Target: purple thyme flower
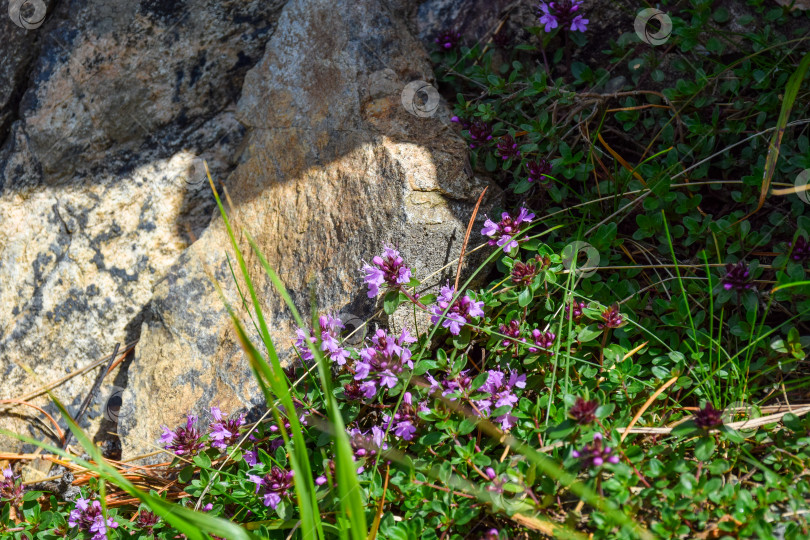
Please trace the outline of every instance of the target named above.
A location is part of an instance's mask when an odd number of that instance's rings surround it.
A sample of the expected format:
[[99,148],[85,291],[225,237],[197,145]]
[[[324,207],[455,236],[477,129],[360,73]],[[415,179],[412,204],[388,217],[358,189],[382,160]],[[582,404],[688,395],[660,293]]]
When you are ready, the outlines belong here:
[[481,121],[474,121],[468,128],[471,140],[470,148],[475,148],[481,146],[488,146],[493,137],[492,136],[492,127],[487,122]]
[[550,175],[552,171],[552,166],[546,159],[541,159],[538,161],[529,161],[525,164],[528,175],[527,181],[531,183],[536,181],[542,184],[546,183],[548,179],[548,175]]
[[410,393],[406,392],[399,409],[392,417],[388,415],[383,415],[384,427],[387,429],[390,425],[395,436],[407,441],[413,440],[416,429],[416,425],[418,418],[415,410],[412,405],[412,397]]
[[149,511],[141,509],[137,515],[135,523],[141,530],[144,533],[148,536],[153,534],[153,527],[156,525],[160,518],[155,514]]
[[492,482],[486,489],[489,491],[494,492],[500,494],[504,494],[504,488],[505,480],[499,479],[495,470],[491,467],[487,467],[484,472],[488,479]]
[[[363,432],[357,428],[349,429],[350,442],[354,451],[355,459],[370,458],[376,455],[380,451],[389,449],[388,444],[384,442],[385,430],[377,426],[372,426],[370,432]],[[358,475],[363,472],[364,466],[360,465],[357,470]]]
[[497,245],[502,247],[505,253],[518,246],[518,242],[515,238],[520,232],[522,223],[531,223],[535,216],[524,207],[521,207],[517,216],[513,218],[508,212],[503,212],[501,216],[501,221],[497,224],[487,217],[483,228],[481,234],[490,237],[489,244],[491,247]]
[[722,412],[716,409],[709,403],[707,403],[704,408],[695,412],[694,417],[695,424],[700,428],[706,430],[717,427],[723,424],[722,416]]
[[537,14],[539,18],[539,22],[544,25],[546,34],[552,32],[555,28],[569,26],[571,31],[585,32],[589,20],[577,13],[582,3],[582,0],[562,0],[558,2],[543,2],[539,5]]
[[573,314],[573,320],[578,323],[583,315],[583,311],[586,307],[583,302],[572,302],[567,305],[565,312],[566,319],[570,319]]
[[617,305],[613,305],[605,309],[601,314],[603,321],[597,324],[599,329],[610,328],[618,328],[624,324],[623,316],[620,313]]
[[792,241],[788,243],[788,252],[790,256],[790,259],[796,262],[804,262],[810,259],[810,243],[803,237],[801,236],[796,239],[795,245]]
[[458,45],[461,39],[461,34],[454,30],[446,30],[439,34],[433,41],[438,45],[440,49],[447,50],[455,49]]
[[599,405],[598,401],[594,400],[589,401],[585,400],[581,397],[577,397],[575,404],[571,408],[568,413],[569,417],[578,424],[583,425],[594,422],[596,419],[595,413]]
[[595,467],[599,467],[606,463],[617,464],[619,461],[619,457],[612,454],[612,447],[602,446],[603,438],[602,433],[596,432],[593,437],[593,442],[587,445],[580,451],[574,450],[572,453],[573,457],[583,459],[585,463]]
[[750,289],[753,287],[748,266],[742,261],[740,261],[735,264],[729,263],[726,266],[726,274],[722,279],[723,286],[725,290],[733,290],[742,291]]
[[397,288],[409,282],[411,278],[411,269],[404,265],[404,261],[397,250],[384,245],[384,253],[380,256],[375,256],[372,260],[374,266],[366,264],[362,267],[366,275],[364,279],[369,288],[368,295],[369,298],[375,298],[379,293],[380,287],[387,286]]
[[222,414],[221,410],[217,407],[211,407],[211,413],[215,421],[209,426],[209,438],[211,441],[211,446],[218,449],[223,450],[237,442],[239,437],[239,428],[245,424],[244,413],[235,418],[228,418]]
[[70,527],[76,527],[80,530],[93,534],[92,540],[106,540],[107,536],[106,532],[108,528],[117,528],[119,524],[109,517],[105,520],[100,502],[96,500],[91,501],[80,497],[76,502],[75,508],[69,515],[68,523]]
[[508,325],[509,326],[501,324],[499,329],[500,333],[508,337],[502,341],[502,346],[508,347],[514,344],[520,340],[520,322],[516,320],[512,320]]
[[532,332],[532,338],[536,347],[529,347],[528,351],[531,353],[543,352],[550,353],[553,348],[556,337],[554,333],[549,331],[543,332],[538,329],[534,329]]
[[[327,465],[328,471],[332,479],[333,483],[337,484],[337,478],[335,470],[335,461],[332,459],[330,459]],[[327,471],[325,470],[323,475],[321,475],[315,478],[314,482],[317,486],[321,486],[327,483],[328,480],[326,475]]]
[[449,329],[450,333],[454,335],[459,335],[462,326],[468,323],[472,317],[478,318],[484,316],[483,305],[483,301],[475,301],[465,294],[460,296],[454,303],[453,298],[455,292],[455,288],[449,286],[449,281],[446,286],[442,287],[436,305],[432,307],[433,314],[431,318],[431,323],[435,324],[442,319],[442,326]]
[[454,116],[450,118],[452,122],[459,123],[463,129],[469,129],[471,125],[469,121],[462,117],[456,116]]
[[273,466],[269,474],[265,475],[263,478],[252,474],[248,476],[249,480],[255,484],[257,495],[263,488],[263,505],[275,509],[281,501],[283,497],[287,496],[293,485],[293,481],[294,471],[288,471],[277,466]]
[[255,467],[258,462],[258,450],[252,450],[250,451],[244,451],[243,458],[250,468]]
[[521,154],[517,143],[511,135],[504,135],[498,142],[496,146],[498,154],[503,160],[519,157]]
[[[446,397],[455,394],[466,397],[471,392],[478,389],[471,388],[471,383],[473,382],[473,378],[470,374],[469,370],[462,370],[457,376],[450,378],[447,374],[441,382],[428,373],[425,376],[430,385],[429,392],[432,394],[441,391],[441,396]],[[449,401],[455,401],[456,397],[449,397]]]
[[378,385],[389,388],[394,388],[398,381],[398,375],[407,367],[413,370],[413,363],[411,359],[411,352],[407,345],[417,340],[408,333],[407,329],[403,329],[399,337],[389,334],[384,329],[379,329],[371,339],[371,346],[360,350],[360,359],[355,366],[355,380],[364,382],[360,386],[359,391],[367,398],[372,399],[376,394]]
[[164,432],[161,437],[160,442],[166,450],[170,450],[179,456],[195,456],[204,445],[201,441],[202,435],[194,425],[197,420],[196,416],[189,414],[187,416],[187,423],[185,427],[181,426],[172,431],[167,426],[163,426]]
[[0,500],[10,501],[12,507],[17,508],[23,501],[23,497],[25,489],[20,480],[19,476],[14,474],[11,468],[8,467],[2,470],[2,477],[0,477]]
[[[325,352],[328,358],[340,366],[344,366],[350,355],[349,351],[341,347],[339,341],[340,331],[344,326],[341,320],[328,314],[319,316],[319,322],[321,341],[321,350]],[[317,344],[317,339],[315,331],[311,329],[309,337],[304,330],[299,328],[297,331],[297,338],[295,345],[304,361],[313,361],[314,357],[307,344],[307,340],[313,344]]]
[[499,530],[494,528],[492,528],[484,534],[485,535],[480,538],[480,540],[498,540],[500,539]]
[[570,27],[571,31],[578,31],[584,33],[586,30],[587,24],[589,23],[589,19],[585,19],[582,15],[576,15],[572,21]]
[[[478,390],[490,394],[490,397],[482,399],[475,400],[475,405],[482,414],[489,416],[491,410],[506,406],[512,407],[518,403],[518,396],[513,393],[514,388],[523,389],[526,385],[526,375],[511,371],[508,377],[503,371],[497,370],[489,370],[487,380]],[[514,425],[517,418],[508,412],[495,419],[500,422],[503,429],[511,429]]]
[[529,286],[537,275],[539,270],[531,260],[526,263],[520,261],[516,261],[511,272],[511,279],[514,284],[524,286]]

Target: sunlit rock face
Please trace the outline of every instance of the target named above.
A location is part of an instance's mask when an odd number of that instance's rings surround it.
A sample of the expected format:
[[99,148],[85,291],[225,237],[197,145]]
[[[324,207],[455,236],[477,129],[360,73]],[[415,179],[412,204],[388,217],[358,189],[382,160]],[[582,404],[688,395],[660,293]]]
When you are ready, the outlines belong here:
[[[261,62],[247,74],[236,115],[248,130],[240,163],[226,183],[232,204],[231,218],[238,231],[248,231],[287,286],[300,312],[308,315],[310,284],[320,309],[368,319],[376,308],[362,283],[361,264],[381,252],[383,243],[398,247],[416,276],[428,276],[458,257],[475,201],[487,183],[468,174],[466,144],[453,134],[444,105],[431,112],[403,105],[402,92],[412,80],[434,81],[425,49],[410,33],[399,10],[380,0],[335,2],[293,0],[286,5]],[[160,424],[175,426],[186,412],[202,413],[214,403],[227,412],[249,409],[263,403],[224,306],[210,278],[219,282],[229,303],[238,309],[241,304],[225,255],[234,258],[222,219],[216,218],[157,287],[148,308],[124,397],[136,407],[121,423],[125,457],[147,452],[160,434]],[[279,356],[290,361],[295,329],[291,316],[262,269],[256,256],[246,256]],[[432,277],[429,286],[455,277],[455,264]],[[389,323],[418,330],[412,318],[398,313]],[[257,344],[259,340],[245,310],[237,309]],[[251,252],[244,233],[237,233],[244,253]],[[496,188],[484,207],[492,205]],[[476,232],[471,244],[481,243]]]
[[[414,5],[385,0],[321,1],[81,1],[50,3],[44,23],[28,31],[3,18],[0,100],[0,367],[3,377],[0,399],[21,398],[53,381],[62,381],[53,392],[75,414],[100,370],[80,370],[111,353],[116,343],[132,350],[106,377],[81,425],[109,450],[109,432],[120,434],[125,458],[153,450],[163,424],[174,426],[186,412],[202,413],[214,404],[228,412],[250,409],[263,403],[224,306],[228,300],[254,333],[227,263],[236,261],[205,175],[205,162],[220,192],[229,195],[230,213],[281,358],[292,358],[293,321],[248,247],[245,232],[249,232],[286,284],[301,312],[309,312],[310,287],[320,308],[367,319],[381,306],[366,295],[360,268],[387,244],[397,247],[428,288],[455,278],[455,264],[475,202],[488,181],[471,176],[465,143],[454,134],[446,105],[439,100],[425,46],[408,23]],[[54,440],[53,428],[36,409],[0,405],[0,426],[43,440]],[[422,332],[428,319],[399,312],[378,322]],[[490,186],[469,245],[478,245],[483,214],[498,200],[499,192]],[[121,410],[110,413],[106,399],[123,387]],[[46,395],[29,399],[58,418]],[[22,448],[16,440],[0,439],[2,449]]]
[[[214,200],[200,175],[199,157],[207,160],[214,174],[222,178],[233,169],[246,130],[233,113],[247,72],[262,56],[284,2],[278,1],[224,1],[189,0],[174,2],[89,1],[53,2],[44,23],[30,30],[16,25],[7,17],[5,4],[0,12],[0,189],[0,369],[3,374],[0,399],[18,398],[112,353],[115,344],[135,341],[154,286],[210,220]],[[0,426],[41,439],[52,432],[35,409],[17,406],[0,408]],[[69,379],[54,389],[55,395],[74,411],[88,392],[99,370]],[[102,404],[112,385],[126,386],[126,373],[119,368],[108,377],[84,424],[93,433],[99,432]],[[44,397],[33,401],[58,417],[56,410]],[[0,448],[19,448],[16,441],[1,439]]]

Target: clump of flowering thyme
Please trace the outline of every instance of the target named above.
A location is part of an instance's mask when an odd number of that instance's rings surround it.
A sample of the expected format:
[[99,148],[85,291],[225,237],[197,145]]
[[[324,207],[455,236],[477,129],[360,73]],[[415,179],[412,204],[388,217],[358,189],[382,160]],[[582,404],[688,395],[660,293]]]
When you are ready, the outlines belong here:
[[484,301],[475,301],[465,294],[453,301],[455,291],[455,287],[450,287],[448,282],[448,285],[442,287],[436,305],[432,307],[433,314],[431,318],[431,323],[435,324],[441,320],[441,324],[444,328],[448,328],[451,334],[455,335],[459,335],[461,327],[469,323],[471,319],[476,318],[484,317]]
[[702,408],[695,412],[694,417],[695,424],[701,429],[708,430],[722,425],[722,411],[716,410],[709,402]]
[[555,333],[548,331],[544,332],[538,329],[534,329],[532,332],[532,338],[535,346],[529,347],[528,351],[531,353],[544,352],[550,354],[553,348],[556,337]]
[[572,317],[574,322],[579,322],[583,314],[583,310],[584,310],[586,306],[584,302],[572,302],[566,305],[565,313],[566,319],[571,319]]
[[537,182],[541,184],[545,184],[549,180],[549,176],[552,171],[552,167],[550,163],[544,159],[540,159],[539,161],[527,161],[525,165],[528,175],[527,182]]
[[568,416],[578,424],[583,425],[593,423],[596,419],[596,411],[600,404],[595,400],[586,400],[578,396],[575,403],[568,412]]
[[107,528],[118,528],[118,523],[112,518],[105,518],[100,502],[97,500],[91,500],[83,498],[79,498],[76,502],[75,509],[71,511],[67,524],[71,527],[77,528],[81,531],[92,534],[92,540],[107,540]]
[[537,14],[539,18],[539,22],[544,26],[544,32],[549,33],[558,27],[563,29],[567,27],[572,31],[585,32],[589,19],[585,19],[579,10],[584,0],[563,0],[554,2],[543,2],[539,4]]
[[210,427],[210,438],[212,447],[224,450],[238,441],[240,427],[245,424],[244,413],[234,418],[227,418],[218,407],[212,407],[211,411],[214,421]]
[[277,466],[272,466],[270,473],[262,477],[255,475],[249,475],[249,480],[256,485],[256,493],[263,492],[263,505],[275,509],[281,501],[283,497],[286,497],[293,484],[294,471],[290,470],[288,471]]
[[[506,406],[513,407],[518,403],[518,397],[515,393],[515,389],[522,389],[526,387],[526,375],[513,371],[506,373],[500,370],[488,370],[487,375],[487,380],[481,387],[479,391],[488,393],[491,397],[475,400],[476,407],[484,416],[489,416],[490,411]],[[494,419],[501,423],[502,429],[510,429],[514,426],[517,419],[510,411]]]
[[483,146],[488,146],[491,142],[493,137],[492,134],[492,128],[489,123],[482,121],[475,121],[467,127],[470,137],[472,141],[469,145],[471,149]]
[[411,269],[404,264],[404,260],[400,255],[399,251],[385,245],[383,254],[372,259],[372,265],[366,264],[362,267],[366,275],[364,279],[369,288],[368,295],[369,298],[374,298],[378,295],[381,288],[386,286],[390,288],[398,288],[410,282],[411,276]]
[[603,437],[601,433],[597,432],[594,434],[592,443],[587,444],[582,450],[574,450],[572,453],[573,457],[581,459],[587,465],[595,467],[600,467],[606,463],[617,464],[620,458],[612,453],[612,448],[608,446],[603,446]]
[[[340,346],[339,335],[340,337],[340,330],[344,328],[342,321],[338,318],[327,314],[319,316],[318,323],[320,328],[321,350],[324,351],[329,359],[341,366],[345,364],[350,355],[348,351]],[[308,341],[317,346],[316,330],[310,330],[309,334],[303,329],[298,328],[297,331],[297,338],[295,345],[300,354],[302,359],[306,361],[314,361],[314,356],[306,343]]]
[[748,266],[742,261],[740,261],[735,264],[729,262],[726,266],[726,273],[722,279],[722,283],[725,290],[729,290],[744,291],[752,288],[753,286]]
[[[359,459],[370,458],[376,456],[380,452],[388,449],[388,445],[384,441],[385,431],[377,426],[372,426],[368,432],[364,432],[357,428],[349,429],[350,442],[354,451],[355,458]],[[365,468],[362,464],[357,470],[358,474],[362,473]]]
[[502,342],[502,346],[507,347],[514,345],[519,341],[521,332],[519,320],[511,320],[508,325],[501,324],[499,330],[506,338]]
[[411,352],[407,345],[417,340],[404,328],[399,336],[388,334],[385,330],[379,329],[371,339],[371,346],[365,348],[360,351],[360,359],[355,366],[355,381],[362,381],[358,390],[368,399],[375,397],[379,387],[394,388],[399,380],[398,376],[406,367],[413,370],[413,363],[411,359]]
[[457,48],[461,39],[461,34],[457,31],[451,29],[441,32],[434,40],[434,41],[440,49],[447,51]]
[[149,511],[143,509],[138,512],[135,523],[140,530],[147,535],[153,535],[153,529],[160,519],[157,515]]
[[790,256],[790,259],[796,262],[804,262],[810,259],[810,243],[802,235],[796,239],[795,243],[790,241],[788,244],[788,252]]
[[520,233],[524,223],[531,223],[535,215],[522,206],[514,218],[510,213],[506,212],[502,213],[500,222],[496,223],[487,217],[483,228],[481,234],[490,238],[488,242],[490,246],[500,246],[506,254],[514,248],[518,247],[518,241],[516,238]]
[[18,475],[15,475],[10,467],[8,467],[2,470],[2,477],[0,477],[0,500],[10,502],[11,506],[17,508],[22,503],[25,490]]
[[498,142],[496,146],[498,154],[503,160],[506,160],[519,157],[521,153],[517,143],[511,135],[504,135]]
[[160,441],[165,449],[172,451],[177,455],[187,457],[196,455],[204,446],[202,440],[203,434],[196,428],[197,416],[189,414],[187,420],[185,427],[181,426],[171,431],[167,426],[163,426],[164,432],[160,439]]
[[620,312],[617,305],[613,305],[604,310],[601,315],[603,321],[597,324],[599,329],[603,329],[608,328],[608,329],[621,327],[624,323],[624,319]]

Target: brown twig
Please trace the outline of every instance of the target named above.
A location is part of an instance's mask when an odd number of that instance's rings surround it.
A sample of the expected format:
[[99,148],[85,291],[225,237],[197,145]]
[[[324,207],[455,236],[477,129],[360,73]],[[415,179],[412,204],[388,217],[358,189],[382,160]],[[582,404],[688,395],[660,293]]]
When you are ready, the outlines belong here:
[[459,259],[455,281],[455,286],[454,290],[458,292],[458,289],[462,266],[465,253],[474,223],[476,217],[484,196],[488,189],[487,185],[480,195],[475,206],[467,228],[459,257]]

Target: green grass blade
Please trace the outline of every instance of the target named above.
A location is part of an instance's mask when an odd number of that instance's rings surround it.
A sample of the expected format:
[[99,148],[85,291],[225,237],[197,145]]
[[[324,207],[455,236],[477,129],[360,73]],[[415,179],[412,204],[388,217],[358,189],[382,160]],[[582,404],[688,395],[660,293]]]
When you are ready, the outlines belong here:
[[115,469],[106,463],[100,451],[74,421],[64,406],[49,392],[51,398],[67,422],[68,426],[84,450],[91,456],[92,462],[74,456],[59,448],[23,435],[17,434],[1,428],[0,433],[37,446],[52,453],[59,455],[97,473],[99,477],[116,485],[145,504],[155,513],[192,540],[204,540],[210,537],[208,533],[234,540],[248,540],[256,538],[246,530],[235,523],[202,512],[198,512],[169,501],[154,496],[140,490]]
[[[291,395],[290,384],[282,368],[268,330],[258,298],[242,254],[234,235],[233,230],[222,202],[214,187],[210,174],[208,174],[209,183],[218,206],[247,288],[251,298],[263,342],[267,350],[270,364],[255,349],[230,308],[231,316],[235,323],[243,346],[249,354],[251,361],[255,366],[254,373],[261,373],[269,384],[272,391],[284,407],[292,436],[292,446],[290,454],[290,462],[293,468],[295,479],[294,483],[298,500],[302,523],[301,530],[305,538],[325,538],[319,512],[311,466],[302,430]],[[268,405],[274,407],[272,400]],[[221,295],[222,291],[217,287]]]
[[[341,503],[341,511],[348,519],[352,539],[365,540],[368,534],[364,503],[351,447],[346,431],[344,422],[332,390],[330,368],[323,354],[314,344],[307,342],[310,350],[316,358],[321,385],[326,403],[328,416],[332,425],[336,454],[336,474],[338,478],[338,487]],[[248,241],[274,286],[289,308],[299,327],[305,327],[303,321],[282,281],[263,255],[255,241],[249,233],[245,232]]]

